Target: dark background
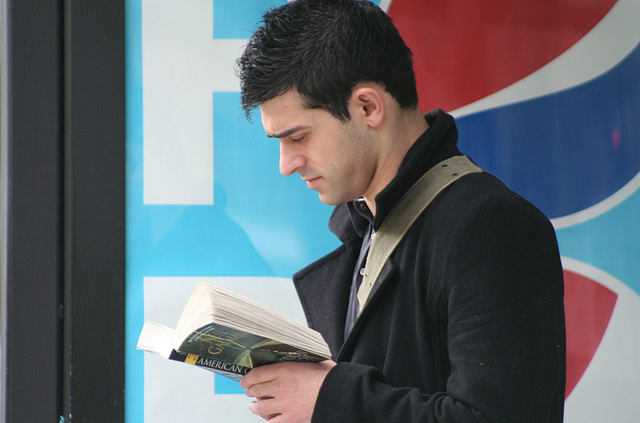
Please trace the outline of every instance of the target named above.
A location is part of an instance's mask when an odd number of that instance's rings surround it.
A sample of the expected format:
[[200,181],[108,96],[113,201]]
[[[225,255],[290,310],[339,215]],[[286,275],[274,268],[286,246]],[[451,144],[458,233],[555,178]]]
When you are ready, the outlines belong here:
[[124,323],[125,191],[124,0],[106,1],[0,0],[0,13],[2,85],[2,253],[1,257],[2,413],[0,420],[4,422],[57,422],[62,414],[67,422],[124,422]]

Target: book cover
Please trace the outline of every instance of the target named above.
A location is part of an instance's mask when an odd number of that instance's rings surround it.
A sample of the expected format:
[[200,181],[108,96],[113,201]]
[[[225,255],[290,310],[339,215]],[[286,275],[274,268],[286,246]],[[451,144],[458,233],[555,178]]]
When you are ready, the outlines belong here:
[[315,362],[326,360],[327,358],[278,341],[217,324],[213,323],[204,326],[190,334],[169,358],[204,367],[233,379],[238,380],[252,368],[263,365],[286,361]]

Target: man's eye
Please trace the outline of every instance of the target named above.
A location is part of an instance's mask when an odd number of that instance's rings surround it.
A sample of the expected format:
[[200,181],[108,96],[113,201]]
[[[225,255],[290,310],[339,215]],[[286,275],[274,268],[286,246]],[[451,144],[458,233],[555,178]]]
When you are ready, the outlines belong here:
[[298,136],[296,137],[292,137],[290,138],[291,142],[298,143],[303,141],[304,140],[304,136]]

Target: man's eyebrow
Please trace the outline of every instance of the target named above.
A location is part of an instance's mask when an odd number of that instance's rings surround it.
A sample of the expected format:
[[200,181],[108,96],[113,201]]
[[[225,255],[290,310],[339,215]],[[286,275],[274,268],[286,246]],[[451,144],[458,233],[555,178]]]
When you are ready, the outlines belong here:
[[293,127],[283,131],[279,133],[269,134],[267,134],[267,137],[272,138],[276,138],[281,139],[286,137],[300,130],[306,129],[309,127],[307,126],[301,125],[299,126]]

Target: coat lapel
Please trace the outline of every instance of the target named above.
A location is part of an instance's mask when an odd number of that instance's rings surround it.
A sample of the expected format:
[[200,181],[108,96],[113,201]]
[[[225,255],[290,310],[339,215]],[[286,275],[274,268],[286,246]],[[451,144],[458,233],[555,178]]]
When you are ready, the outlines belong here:
[[358,249],[346,243],[333,252],[294,275],[293,281],[310,327],[320,332],[329,346],[333,356],[335,357],[344,340],[344,329],[351,281],[357,255]]
[[377,281],[373,287],[368,300],[356,321],[353,328],[341,348],[337,356],[338,361],[348,361],[352,354],[355,345],[361,333],[364,321],[366,321],[368,315],[375,312],[375,305],[379,300],[380,296],[383,291],[382,288],[392,282],[395,266],[390,258],[385,264],[379,276]]

